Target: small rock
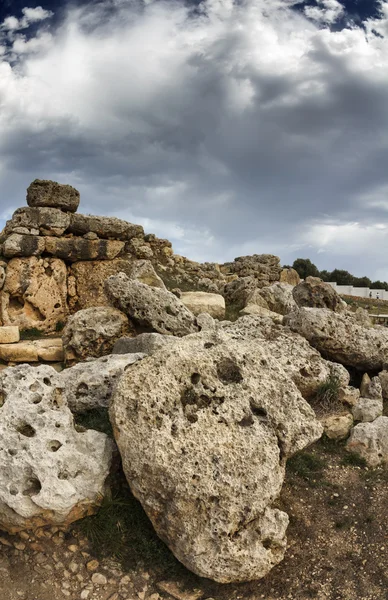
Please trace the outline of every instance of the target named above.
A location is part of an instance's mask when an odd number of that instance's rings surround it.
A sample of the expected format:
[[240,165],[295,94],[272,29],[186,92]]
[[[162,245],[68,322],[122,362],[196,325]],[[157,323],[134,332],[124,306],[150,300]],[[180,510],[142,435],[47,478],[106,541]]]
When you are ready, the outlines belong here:
[[97,570],[99,566],[99,561],[95,559],[94,559],[90,561],[86,564],[86,566],[87,570],[91,572]]
[[107,583],[107,579],[103,574],[99,573],[94,573],[91,579],[94,584],[99,585],[106,585]]
[[90,594],[90,590],[86,589],[84,589],[83,591],[82,589],[80,596],[81,600],[87,600]]
[[204,594],[204,592],[200,590],[186,591],[182,591],[176,582],[162,581],[157,584],[157,586],[161,591],[166,592],[171,595],[174,599],[179,600],[198,600],[202,598]]

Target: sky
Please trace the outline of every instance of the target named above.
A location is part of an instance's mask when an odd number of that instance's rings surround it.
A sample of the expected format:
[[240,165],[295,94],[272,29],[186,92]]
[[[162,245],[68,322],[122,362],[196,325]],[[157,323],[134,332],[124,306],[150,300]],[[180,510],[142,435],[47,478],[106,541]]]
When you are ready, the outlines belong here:
[[273,253],[281,257],[282,264],[291,264],[296,257],[308,257],[321,269],[345,268],[355,275],[388,280],[388,1],[358,0],[311,0],[301,3],[291,0],[131,0],[62,1],[56,0],[2,0],[0,10],[0,225],[20,206],[25,205],[25,189],[35,177],[73,184],[81,193],[80,212],[117,216],[143,225],[147,232],[172,240],[175,251],[196,260],[224,262],[245,254]]

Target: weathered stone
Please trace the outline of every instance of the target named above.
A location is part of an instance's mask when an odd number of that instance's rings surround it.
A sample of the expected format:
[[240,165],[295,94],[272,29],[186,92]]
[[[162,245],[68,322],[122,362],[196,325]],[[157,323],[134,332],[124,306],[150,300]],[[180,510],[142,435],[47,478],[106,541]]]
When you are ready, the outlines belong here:
[[350,386],[340,387],[338,394],[339,400],[344,404],[351,407],[356,405],[360,397],[360,391],[356,388]]
[[135,279],[147,285],[158,288],[167,289],[163,281],[157,274],[152,264],[149,260],[136,260],[133,264],[130,274],[130,278]]
[[2,266],[0,266],[0,290],[3,288],[6,276],[6,268]]
[[167,345],[171,344],[180,339],[179,338],[171,335],[164,335],[157,333],[144,333],[133,337],[122,337],[116,341],[113,347],[113,354],[144,353],[142,354],[151,355]]
[[382,395],[384,399],[388,399],[388,370],[384,370],[379,373],[378,377],[379,377],[382,389]]
[[29,363],[42,361],[47,362],[60,362],[64,359],[63,346],[61,338],[50,338],[48,339],[42,339],[31,341],[21,341],[17,343],[9,344],[0,344],[0,359],[6,362],[22,363],[27,362]]
[[323,359],[319,353],[313,348],[308,343],[303,337],[276,323],[269,319],[252,316],[245,316],[232,323],[222,323],[223,330],[233,339],[250,340],[259,346],[266,349],[280,364],[288,376],[292,379],[304,398],[309,399],[314,397],[319,387],[331,377],[334,371],[341,384],[346,386],[349,382],[349,374],[344,367],[335,365]]
[[64,526],[93,512],[103,497],[104,485],[110,466],[113,445],[106,435],[90,430],[80,433],[75,430],[72,415],[63,398],[63,388],[60,375],[51,367],[44,365],[35,368],[26,365],[5,369],[0,374],[1,404],[0,411],[0,436],[2,441],[0,452],[0,527],[10,532],[50,525]]
[[233,340],[221,332],[207,332],[188,336],[135,365],[120,379],[112,400],[110,414],[125,473],[135,496],[141,501],[157,532],[181,561],[197,574],[221,582],[246,581],[261,578],[284,557],[287,515],[272,505],[279,494],[284,478],[286,457],[320,437],[322,429],[309,406],[269,352],[250,341]]
[[0,344],[9,344],[17,342],[20,340],[20,336],[19,327],[17,326],[2,326],[4,327],[0,327]]
[[4,232],[8,235],[13,232],[18,233],[22,227],[26,233],[39,235],[60,236],[66,231],[70,223],[70,215],[56,208],[36,208],[24,207],[16,210],[13,215],[11,220],[7,221]]
[[221,266],[221,272],[236,274],[240,277],[247,277],[251,276],[255,278],[258,286],[261,287],[267,286],[276,281],[279,281],[281,270],[280,262],[277,256],[265,254],[260,255],[254,254],[254,255],[238,257],[231,263],[226,263]]
[[19,257],[24,257],[39,256],[45,251],[45,239],[42,237],[31,235],[24,235],[13,233],[4,241],[3,248],[3,255],[8,258]]
[[283,283],[289,284],[293,286],[295,286],[299,284],[300,283],[300,279],[299,275],[295,269],[291,268],[283,268],[280,274],[280,282]]
[[39,180],[37,179],[31,183],[27,190],[27,204],[31,207],[54,207],[69,212],[75,212],[78,208],[80,200],[80,194],[76,189],[69,185],[58,184],[57,182],[46,180]]
[[364,398],[378,399],[382,399],[382,386],[379,377],[373,377],[372,380],[366,372],[363,376],[360,388],[360,395]]
[[248,296],[247,305],[254,303],[261,304],[258,297],[260,297],[264,300],[267,308],[272,311],[281,315],[285,315],[294,310],[297,306],[293,297],[293,287],[287,284],[278,282],[269,286],[255,290]]
[[241,277],[233,280],[225,284],[223,292],[227,306],[231,306],[238,310],[243,309],[247,304],[248,298],[253,290],[257,289],[257,282],[254,277]]
[[4,325],[16,325],[23,329],[35,328],[45,332],[52,332],[56,330],[57,325],[65,322],[68,313],[67,300],[67,270],[64,262],[57,259],[45,259],[34,257],[28,258],[14,258],[8,264],[5,283],[3,289],[0,293],[0,302],[1,318]]
[[339,440],[346,439],[349,435],[351,429],[353,425],[353,417],[350,413],[345,415],[333,415],[329,416],[322,420],[322,424],[324,428],[324,432],[326,436],[330,439],[335,440]]
[[353,430],[346,446],[347,450],[354,452],[358,454],[365,459],[368,465],[375,467],[388,462],[388,416],[380,416],[375,421],[368,423],[359,423]]
[[274,312],[268,309],[263,307],[256,304],[249,304],[238,313],[242,316],[246,316],[253,315],[257,316],[270,318],[272,320],[276,323],[283,324],[283,316],[276,312]]
[[328,309],[308,308],[302,308],[297,311],[294,311],[285,317],[285,323],[294,331],[298,332],[323,354],[332,360],[365,371],[371,370],[380,371],[388,361],[388,329],[383,327],[367,328],[359,325],[350,312],[339,314]]
[[112,240],[89,240],[82,238],[69,238],[45,237],[45,249],[46,253],[71,262],[81,261],[108,260],[114,259],[121,254],[125,246],[125,242]]
[[202,313],[208,313],[214,318],[221,319],[225,319],[225,302],[224,297],[219,294],[216,294],[204,292],[182,292],[180,298],[181,302],[195,315],[198,315]]
[[73,413],[82,413],[91,409],[108,408],[113,389],[119,378],[126,371],[128,367],[146,356],[145,354],[133,353],[131,354],[113,355],[108,355],[98,359],[77,364],[74,366],[64,370],[61,374],[61,381],[64,387],[64,397]]
[[124,271],[129,276],[132,270],[132,263],[124,258],[104,261],[94,261],[90,262],[86,261],[76,262],[72,264],[69,270],[69,285],[71,281],[72,288],[69,301],[70,309],[74,311],[95,306],[111,306],[106,294],[104,286],[105,280],[110,276]]
[[105,286],[106,293],[113,304],[122,311],[141,328],[152,330],[164,334],[182,336],[198,331],[194,316],[176,296],[166,290],[155,288],[131,279],[122,273],[107,278]]
[[371,422],[383,415],[383,402],[381,398],[365,398],[361,397],[355,406],[353,406],[352,411],[355,421],[367,422]]
[[198,327],[200,331],[211,330],[218,329],[219,325],[219,321],[213,318],[212,316],[207,313],[200,313],[196,318],[196,322]]
[[135,237],[140,237],[144,235],[144,231],[142,226],[133,224],[115,217],[111,217],[77,214],[73,214],[68,228],[69,232],[79,236],[91,233],[97,234],[98,238],[119,240],[124,241],[128,241]]
[[299,307],[322,308],[326,308],[339,313],[346,311],[346,304],[332,286],[318,278],[309,276],[306,280],[298,284],[293,290],[293,297]]
[[63,340],[66,362],[74,360],[84,360],[89,357],[100,357],[111,353],[114,345],[117,339],[130,332],[130,326],[127,317],[121,312],[111,307],[95,307],[79,311],[70,317],[63,332]]

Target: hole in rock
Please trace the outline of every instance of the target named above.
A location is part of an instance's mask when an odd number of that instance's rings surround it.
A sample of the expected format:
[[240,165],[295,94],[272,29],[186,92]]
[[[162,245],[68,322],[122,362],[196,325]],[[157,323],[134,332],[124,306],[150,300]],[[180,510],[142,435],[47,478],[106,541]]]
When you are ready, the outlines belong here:
[[18,493],[18,488],[17,490],[16,486],[12,486],[9,488],[9,492],[12,496],[16,496]]
[[254,420],[252,414],[246,414],[237,424],[243,427],[248,427],[254,424]]
[[11,314],[12,312],[16,313],[19,313],[23,311],[24,305],[24,301],[22,297],[10,297],[9,299],[9,303],[8,310]]
[[8,452],[10,456],[16,456],[17,454],[17,450],[15,449],[8,449]]
[[36,432],[34,428],[30,425],[27,423],[22,423],[17,427],[17,431],[23,436],[31,438],[35,436]]
[[51,277],[53,274],[53,269],[49,266],[45,268],[45,274],[49,277]]
[[29,390],[33,392],[37,392],[39,390],[40,386],[41,385],[37,382],[33,382],[29,387]]
[[51,386],[51,380],[47,377],[46,377],[43,379],[43,383],[47,386]]
[[87,394],[89,390],[88,385],[82,382],[78,386],[75,394],[77,399],[79,397]]
[[55,426],[56,428],[60,428],[61,426],[61,424],[57,422],[56,421]]
[[262,542],[263,547],[268,550],[271,549],[272,545],[272,540],[268,539],[264,539]]
[[38,478],[36,477],[30,477],[26,482],[26,486],[22,493],[26,496],[32,496],[36,495],[40,492],[42,487],[40,482]]
[[58,479],[61,480],[67,480],[69,478],[69,474],[65,471],[58,473]]
[[195,385],[199,383],[201,378],[199,373],[196,373],[196,372],[191,375],[191,382]]
[[56,309],[60,308],[61,304],[60,303],[56,303],[54,306],[55,310]]
[[210,342],[206,342],[204,345],[205,350],[206,349],[209,349],[213,347],[215,344]]
[[243,379],[240,368],[238,366],[231,358],[225,358],[219,362],[217,366],[217,373],[220,380],[225,384],[240,383]]
[[47,445],[49,450],[52,452],[56,452],[61,448],[62,444],[62,443],[57,440],[50,440]]
[[263,407],[257,406],[251,399],[250,404],[250,408],[253,414],[254,415],[258,417],[265,418],[267,417],[267,411]]
[[1,408],[4,404],[5,402],[5,394],[2,392],[0,392],[0,406]]
[[32,396],[31,401],[34,404],[39,404],[42,400],[42,396],[39,394],[36,393]]

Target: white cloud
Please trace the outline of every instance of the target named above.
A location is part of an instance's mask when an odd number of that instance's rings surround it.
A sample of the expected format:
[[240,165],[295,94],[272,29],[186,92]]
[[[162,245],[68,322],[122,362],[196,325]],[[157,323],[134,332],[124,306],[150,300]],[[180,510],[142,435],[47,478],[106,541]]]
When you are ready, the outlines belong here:
[[[374,218],[379,225],[388,183],[388,76],[388,2],[381,2],[381,18],[366,22],[366,29],[353,25],[336,32],[327,27],[343,15],[343,5],[335,0],[322,0],[317,12],[304,15],[293,10],[294,0],[205,0],[195,11],[181,2],[122,0],[109,12],[104,3],[69,10],[64,21],[55,30],[48,32],[45,21],[50,15],[42,9],[25,9],[21,20],[3,22],[2,29],[8,40],[0,59],[0,184],[9,191],[8,202],[14,204],[18,188],[39,175],[71,182],[82,190],[82,206],[90,211],[119,213],[156,227],[158,235],[172,235],[180,252],[184,246],[207,256],[227,259],[244,252],[279,251],[288,263],[297,248],[328,251],[331,243],[315,244],[314,234],[327,241],[342,236],[350,248],[352,240],[347,223],[359,223],[351,226],[354,248]],[[33,36],[21,31],[23,22],[39,24]],[[322,224],[310,238],[304,233],[317,218]],[[335,230],[324,221],[324,213],[335,217]],[[375,243],[382,245],[384,230],[380,230]]]

